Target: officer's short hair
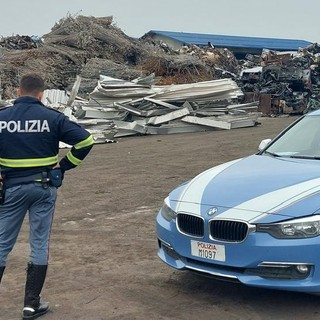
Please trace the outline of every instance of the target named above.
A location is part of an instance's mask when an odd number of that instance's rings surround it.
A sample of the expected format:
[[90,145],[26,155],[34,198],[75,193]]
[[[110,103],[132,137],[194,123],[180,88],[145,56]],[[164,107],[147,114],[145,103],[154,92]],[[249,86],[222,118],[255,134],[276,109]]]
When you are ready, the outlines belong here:
[[41,76],[40,76],[37,74],[27,74],[23,76],[22,77],[20,81],[20,89],[23,94],[38,94],[39,92],[43,92],[45,87],[44,81]]

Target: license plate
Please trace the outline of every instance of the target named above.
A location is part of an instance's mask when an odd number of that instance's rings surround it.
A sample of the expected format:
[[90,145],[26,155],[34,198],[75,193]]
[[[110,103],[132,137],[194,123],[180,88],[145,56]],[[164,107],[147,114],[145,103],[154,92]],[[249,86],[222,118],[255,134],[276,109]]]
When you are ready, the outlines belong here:
[[204,258],[210,260],[225,261],[225,247],[224,245],[220,245],[209,243],[199,241],[191,240],[191,255],[198,257]]

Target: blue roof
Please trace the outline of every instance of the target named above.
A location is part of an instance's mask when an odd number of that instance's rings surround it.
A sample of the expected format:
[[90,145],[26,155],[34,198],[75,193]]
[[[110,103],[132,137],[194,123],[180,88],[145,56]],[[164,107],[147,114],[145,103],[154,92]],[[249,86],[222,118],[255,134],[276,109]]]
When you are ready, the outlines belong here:
[[188,33],[181,32],[163,31],[151,30],[148,34],[156,34],[168,37],[176,40],[184,44],[189,45],[193,44],[201,46],[206,45],[210,42],[213,46],[229,48],[229,47],[238,48],[268,49],[274,50],[287,51],[296,51],[300,48],[304,48],[313,43],[305,40],[284,39],[272,38],[249,37],[241,36],[217,35],[210,34]]

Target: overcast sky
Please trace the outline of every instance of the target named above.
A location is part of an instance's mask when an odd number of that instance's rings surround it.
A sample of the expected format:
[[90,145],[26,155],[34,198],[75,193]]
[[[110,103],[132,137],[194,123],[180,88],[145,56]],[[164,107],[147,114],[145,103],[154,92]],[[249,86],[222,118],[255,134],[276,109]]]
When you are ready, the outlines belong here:
[[159,30],[216,34],[297,39],[320,43],[320,0],[269,0],[265,1],[259,0],[157,0],[59,0],[18,0],[8,1],[1,0],[6,3],[1,3],[0,36],[23,35],[36,35],[41,36],[50,32],[55,23],[68,15],[80,15],[100,17],[105,16],[113,16],[115,24],[127,35],[133,37],[140,37],[151,30]]

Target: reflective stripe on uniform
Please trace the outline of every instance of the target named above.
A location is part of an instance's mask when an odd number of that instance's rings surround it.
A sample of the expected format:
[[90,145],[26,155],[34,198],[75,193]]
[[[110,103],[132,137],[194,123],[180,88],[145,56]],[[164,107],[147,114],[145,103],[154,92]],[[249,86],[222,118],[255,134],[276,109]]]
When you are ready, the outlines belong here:
[[79,149],[90,146],[94,144],[94,141],[92,135],[89,136],[89,137],[84,140],[83,140],[75,145],[74,144],[75,149]]
[[72,151],[69,151],[66,156],[66,157],[73,165],[78,166],[81,162],[81,160],[75,157],[71,152]]
[[8,167],[17,168],[22,168],[35,167],[52,165],[58,162],[58,155],[54,156],[45,158],[23,159],[12,159],[0,158],[0,165]]

